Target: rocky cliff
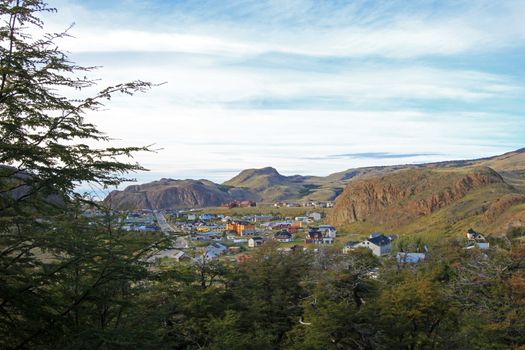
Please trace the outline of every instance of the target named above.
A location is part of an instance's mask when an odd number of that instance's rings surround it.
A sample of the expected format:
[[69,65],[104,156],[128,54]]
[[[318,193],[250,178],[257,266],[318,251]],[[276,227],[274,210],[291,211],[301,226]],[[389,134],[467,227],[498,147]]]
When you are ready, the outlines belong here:
[[350,182],[338,198],[334,209],[329,216],[329,221],[336,226],[355,224],[357,231],[359,224],[366,223],[366,226],[375,226],[392,230],[406,230],[409,225],[414,229],[425,230],[424,225],[439,223],[435,228],[474,220],[485,228],[510,209],[525,202],[525,196],[512,186],[508,184],[500,174],[490,167],[473,167],[431,167],[401,170],[387,175],[360,179]]

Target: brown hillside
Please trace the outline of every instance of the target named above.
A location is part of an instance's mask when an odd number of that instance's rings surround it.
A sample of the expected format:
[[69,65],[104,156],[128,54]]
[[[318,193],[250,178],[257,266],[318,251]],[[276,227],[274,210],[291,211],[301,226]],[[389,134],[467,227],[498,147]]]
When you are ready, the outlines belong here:
[[193,180],[183,180],[161,179],[161,180],[141,185],[128,186],[124,191],[112,191],[104,201],[115,209],[123,210],[144,208],[155,209],[182,208],[194,208],[210,206],[217,206],[229,201],[236,199],[256,199],[253,194],[245,190],[225,187],[206,180],[199,181]]
[[[515,206],[525,202],[525,197],[518,193],[516,189],[506,183],[500,174],[488,167],[471,167],[449,168],[429,167],[425,168],[403,170],[387,175],[355,180],[349,183],[337,201],[334,209],[328,218],[331,223],[338,226],[356,223],[366,223],[366,226],[375,226],[393,230],[402,230],[410,225],[413,231],[422,227],[415,224],[419,220],[427,218],[425,222],[428,226],[443,227],[476,218],[488,225],[498,216]],[[434,220],[427,220],[430,216]]]

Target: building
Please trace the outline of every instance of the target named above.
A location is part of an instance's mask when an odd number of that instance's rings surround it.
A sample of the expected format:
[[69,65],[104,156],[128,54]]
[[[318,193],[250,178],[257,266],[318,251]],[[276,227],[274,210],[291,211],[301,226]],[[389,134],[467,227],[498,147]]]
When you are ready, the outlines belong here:
[[319,227],[311,227],[310,229],[309,227],[307,234],[305,238],[305,243],[310,244],[327,244],[329,245],[334,243],[335,233],[333,236],[330,232],[332,231],[326,230],[321,231]]
[[248,245],[251,249],[252,248],[262,245],[264,241],[263,240],[261,237],[253,237],[248,240]]
[[246,235],[250,235],[256,232],[254,224],[250,222],[246,221],[231,221],[227,223],[225,228],[227,232],[235,232],[236,235],[242,236]]
[[475,231],[471,228],[467,231],[467,233],[466,235],[468,240],[485,240],[485,237],[481,234]]
[[364,247],[372,250],[373,254],[377,256],[381,256],[391,253],[391,243],[392,239],[382,234],[377,233],[373,233],[367,239],[360,243],[355,246],[355,248],[360,247]]
[[279,242],[283,243],[290,242],[293,240],[293,236],[290,232],[286,231],[283,230],[278,232],[274,235],[274,239]]
[[337,232],[334,226],[330,225],[319,225],[319,230],[325,235],[335,239]]
[[486,250],[490,248],[490,244],[488,243],[483,235],[475,231],[472,228],[467,231],[467,237],[468,241],[466,246],[465,249],[472,249],[477,247],[478,248],[482,250]]
[[206,247],[206,250],[205,257],[209,259],[215,259],[226,252],[228,248],[226,246],[219,243],[213,243]]

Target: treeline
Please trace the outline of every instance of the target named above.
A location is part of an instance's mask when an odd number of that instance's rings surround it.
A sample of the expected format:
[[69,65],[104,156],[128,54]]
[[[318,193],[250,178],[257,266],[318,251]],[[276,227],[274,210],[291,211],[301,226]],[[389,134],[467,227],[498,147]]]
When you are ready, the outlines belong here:
[[0,348],[9,349],[373,349],[525,349],[525,246],[517,240],[502,239],[488,251],[465,250],[453,240],[432,248],[425,261],[415,264],[399,263],[393,258],[377,259],[367,249],[345,254],[328,248],[317,252],[278,252],[274,244],[266,243],[246,263],[236,264],[202,260],[154,267],[146,261],[152,250],[161,248],[164,238],[112,231],[108,225],[93,226],[93,219],[78,218],[65,220],[59,230],[41,234],[47,250],[18,262],[11,253],[2,258],[2,285],[0,289]]

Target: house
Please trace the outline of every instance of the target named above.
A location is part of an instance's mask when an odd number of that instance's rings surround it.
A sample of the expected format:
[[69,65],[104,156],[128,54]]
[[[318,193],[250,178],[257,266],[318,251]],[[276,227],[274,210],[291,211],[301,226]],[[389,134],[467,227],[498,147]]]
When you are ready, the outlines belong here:
[[272,229],[273,230],[285,230],[291,227],[292,225],[291,223],[287,222],[272,222],[268,227]]
[[485,240],[485,237],[481,234],[475,231],[471,228],[467,231],[467,239],[470,240]]
[[323,234],[324,235],[333,238],[337,237],[336,236],[337,231],[336,231],[335,227],[334,227],[330,225],[319,225],[319,229]]
[[241,218],[244,220],[254,222],[268,222],[272,220],[274,216],[270,215],[248,215]]
[[187,216],[187,220],[190,221],[195,221],[196,219],[196,215],[194,214],[188,214]]
[[225,230],[229,232],[234,232],[238,235],[241,236],[250,235],[256,232],[254,224],[250,222],[246,221],[242,221],[234,220],[236,221],[231,221],[227,223],[226,224]]
[[372,250],[373,254],[377,256],[382,256],[390,253],[391,249],[391,243],[392,239],[382,234],[377,233],[373,233],[368,238],[354,247],[364,247]]
[[248,245],[251,249],[252,248],[259,246],[263,244],[263,239],[260,237],[253,237],[248,240]]
[[274,239],[282,243],[291,242],[293,239],[293,235],[289,232],[284,230],[278,232],[274,235]]
[[330,234],[328,230],[321,231],[319,227],[311,227],[310,229],[309,227],[307,234],[305,238],[305,243],[310,244],[333,244],[334,242],[335,235]]
[[468,241],[466,246],[465,249],[472,249],[476,247],[482,250],[486,250],[489,249],[490,245],[486,240],[484,236],[481,234],[477,232],[470,228],[467,232],[467,237]]
[[322,214],[317,212],[313,212],[313,213],[308,214],[308,217],[312,219],[314,221],[320,221],[322,217]]
[[413,264],[425,260],[427,254],[423,253],[412,253],[398,252],[396,256],[396,259],[398,263],[406,263]]
[[218,243],[215,242],[206,247],[206,252],[205,254],[206,258],[210,259],[214,259],[223,254],[227,251],[228,248],[225,245]]

